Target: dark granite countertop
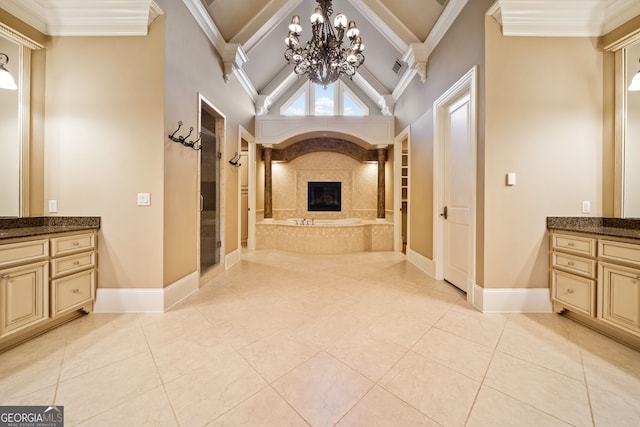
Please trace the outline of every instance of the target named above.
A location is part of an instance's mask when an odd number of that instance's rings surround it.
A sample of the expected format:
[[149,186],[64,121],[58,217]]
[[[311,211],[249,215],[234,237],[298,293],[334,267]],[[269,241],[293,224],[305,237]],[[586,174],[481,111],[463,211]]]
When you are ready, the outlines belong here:
[[640,240],[640,219],[615,218],[597,217],[547,217],[547,228],[550,230],[555,230],[579,232],[605,236],[628,238]]
[[100,227],[100,217],[26,217],[24,218],[0,218],[0,240],[24,237],[28,237],[59,233],[99,229]]

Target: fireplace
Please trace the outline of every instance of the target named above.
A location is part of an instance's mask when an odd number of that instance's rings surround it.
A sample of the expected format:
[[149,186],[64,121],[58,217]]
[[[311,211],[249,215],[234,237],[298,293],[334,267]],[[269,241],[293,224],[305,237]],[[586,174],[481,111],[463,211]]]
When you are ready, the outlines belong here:
[[308,206],[307,210],[310,212],[341,212],[341,182],[314,182],[308,181]]

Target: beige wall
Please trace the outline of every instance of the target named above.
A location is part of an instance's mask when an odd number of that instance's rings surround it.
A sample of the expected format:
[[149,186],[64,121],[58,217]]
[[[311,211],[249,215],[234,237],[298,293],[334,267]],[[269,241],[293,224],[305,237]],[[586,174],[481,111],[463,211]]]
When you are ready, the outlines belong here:
[[[355,217],[370,220],[376,219],[377,207],[377,163],[362,163],[342,154],[327,152],[305,154],[288,163],[274,163],[272,167],[273,187],[273,209],[274,219],[301,218],[331,219],[336,218],[350,218]],[[307,181],[342,181],[342,212],[307,212]]]
[[[546,216],[581,216],[582,200],[591,200],[591,216],[600,216],[602,212],[603,157],[603,52],[598,48],[596,39],[582,38],[542,38],[502,37],[500,26],[492,18],[486,17],[486,83],[485,192],[484,286],[492,288],[548,287],[548,237],[545,227]],[[511,187],[505,186],[506,172],[516,172],[518,185]]]
[[[99,267],[100,287],[144,288],[162,286],[163,246],[163,170],[164,19],[160,18],[151,25],[148,37],[54,37],[46,44],[46,63],[44,179],[44,202],[55,198],[58,202],[58,215],[94,215],[102,217],[99,245],[100,256]],[[151,192],[151,207],[136,207],[136,192]]]
[[[166,41],[164,123],[163,128],[165,132],[175,128],[178,121],[182,120],[186,126],[197,126],[198,108],[198,93],[202,94],[225,119],[225,137],[221,165],[223,169],[224,221],[223,240],[224,250],[227,254],[239,248],[238,222],[238,181],[235,169],[226,163],[236,150],[239,139],[239,124],[252,133],[253,127],[254,105],[233,75],[226,84],[223,78],[222,64],[217,53],[181,0],[161,0],[156,1],[166,14]],[[169,141],[165,136],[163,140],[165,157],[164,162],[165,187],[164,192],[165,215],[164,222],[164,282],[165,286],[197,270],[197,224],[199,212],[198,175],[198,152]]]
[[409,208],[410,236],[410,249],[429,259],[433,257],[433,103],[474,66],[478,66],[478,149],[477,180],[478,184],[477,209],[476,276],[481,279],[483,272],[483,167],[484,133],[484,99],[485,95],[484,80],[484,14],[495,0],[473,0],[467,4],[427,61],[427,80],[424,84],[417,75],[396,104],[395,109],[397,133],[411,125],[410,203]]

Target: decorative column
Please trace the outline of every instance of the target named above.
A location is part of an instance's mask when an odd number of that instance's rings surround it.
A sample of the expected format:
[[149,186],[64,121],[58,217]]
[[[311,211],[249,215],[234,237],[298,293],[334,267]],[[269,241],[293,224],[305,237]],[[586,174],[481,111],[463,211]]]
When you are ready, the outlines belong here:
[[272,150],[271,146],[263,146],[263,158],[265,166],[264,194],[264,219],[273,219],[272,204]]
[[377,219],[385,219],[385,172],[386,152],[386,148],[378,148],[377,152],[378,156],[378,180],[377,203]]

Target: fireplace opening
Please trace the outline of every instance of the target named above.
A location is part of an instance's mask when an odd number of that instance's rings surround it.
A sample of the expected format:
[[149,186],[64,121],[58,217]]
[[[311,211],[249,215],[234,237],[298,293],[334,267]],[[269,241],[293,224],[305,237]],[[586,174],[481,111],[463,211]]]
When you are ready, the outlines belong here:
[[341,182],[310,182],[308,184],[308,206],[307,210],[310,212],[316,211],[335,212],[341,211]]

